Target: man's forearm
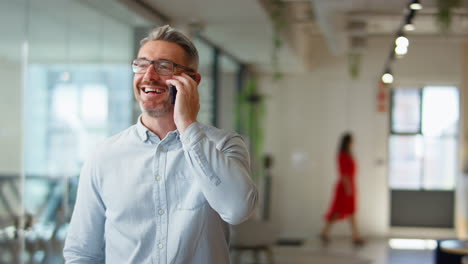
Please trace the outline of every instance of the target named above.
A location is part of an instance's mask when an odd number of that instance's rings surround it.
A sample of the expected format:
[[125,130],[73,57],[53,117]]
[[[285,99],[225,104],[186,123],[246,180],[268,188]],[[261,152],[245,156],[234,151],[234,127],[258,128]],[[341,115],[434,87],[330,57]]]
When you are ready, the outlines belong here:
[[255,186],[250,177],[249,158],[248,152],[244,142],[239,136],[232,137],[223,145],[221,150],[217,148],[216,144],[208,139],[204,134],[198,137],[196,142],[194,142],[186,149],[185,154],[187,160],[195,172],[195,177],[198,182],[200,187],[211,207],[216,210],[223,220],[231,224],[237,224],[247,219],[255,207],[258,195]]

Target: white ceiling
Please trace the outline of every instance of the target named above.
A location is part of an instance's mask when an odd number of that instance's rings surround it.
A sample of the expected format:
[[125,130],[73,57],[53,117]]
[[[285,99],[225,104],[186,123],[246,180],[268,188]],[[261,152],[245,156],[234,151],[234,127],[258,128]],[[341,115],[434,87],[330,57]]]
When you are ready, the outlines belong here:
[[[271,64],[273,30],[269,18],[266,13],[257,1],[253,0],[238,0],[234,1],[224,0],[195,0],[191,1],[183,0],[173,0],[169,1],[157,0],[147,0],[146,2],[164,14],[171,18],[171,22],[174,26],[192,23],[200,23],[203,27],[202,34],[207,38],[211,40],[217,45],[245,63],[253,64],[260,68],[269,69]],[[290,68],[299,69],[301,65],[292,51],[288,49],[282,49],[280,55],[280,62],[285,63],[284,68]]]
[[[265,70],[270,70],[272,46],[272,28],[270,19],[261,4],[271,4],[272,0],[239,0],[235,1],[223,0],[195,0],[191,1],[181,0],[146,0],[145,2],[171,18],[173,24],[186,24],[195,22],[204,25],[203,34],[220,46],[245,62],[254,64]],[[358,18],[363,20],[367,23],[366,36],[381,35],[395,35],[403,20],[409,0],[283,0],[286,4],[303,3],[311,5],[313,12],[312,25],[308,24],[309,32],[312,37],[303,37],[304,31],[297,28],[288,28],[295,33],[286,34],[289,38],[293,38],[302,43],[291,45],[286,38],[287,45],[281,50],[280,59],[283,68],[293,71],[303,70],[310,60],[315,60],[309,56],[318,56],[317,51],[308,51],[309,58],[293,48],[303,47],[320,46],[321,42],[325,42],[329,53],[336,55],[345,55],[349,45],[349,33],[346,29],[346,25],[349,20]],[[408,34],[439,35],[438,26],[435,21],[436,5],[436,0],[422,0],[423,9],[417,13],[414,20],[417,30]],[[457,9],[457,14],[454,18],[453,34],[464,36],[468,29],[468,19],[466,13],[467,1],[462,1],[462,9]],[[302,14],[303,7],[295,11],[298,19]],[[306,28],[304,22],[302,27]]]
[[[4,37],[0,43],[0,57],[10,57],[20,49],[19,44],[25,33],[25,21],[29,21],[29,37],[33,38],[33,55],[39,60],[55,61],[66,52],[72,53],[75,60],[87,60],[94,57],[104,61],[121,61],[128,58],[133,43],[119,43],[119,36],[126,35],[132,42],[131,30],[132,26],[147,26],[151,23],[130,11],[119,3],[133,0],[71,0],[67,1],[57,0],[18,0],[14,1],[0,0],[0,32]],[[305,0],[299,1],[284,0],[287,5],[298,4],[296,9],[292,8],[292,17],[298,19],[305,16],[303,5],[309,5],[313,13],[310,17],[310,23],[293,21],[279,55],[279,60],[283,71],[297,71],[304,70],[309,61],[314,60],[314,56],[336,50],[335,54],[341,55],[346,52],[349,34],[346,29],[347,21],[352,18],[362,19],[367,22],[366,36],[381,35],[394,35],[402,22],[408,0]],[[148,4],[171,19],[171,24],[177,27],[193,23],[202,24],[202,32],[204,36],[245,63],[253,64],[263,71],[271,71],[271,56],[273,47],[271,23],[263,4],[272,2],[270,0],[144,0]],[[415,18],[416,30],[410,34],[439,35],[434,18],[436,0],[422,0],[424,8]],[[454,21],[453,34],[464,37],[468,29],[467,8],[467,0],[463,0],[463,9],[458,9]],[[306,57],[297,48],[313,47],[313,51],[309,51]],[[31,10],[29,18],[26,17],[26,3],[30,3]],[[62,21],[68,21],[66,26]],[[68,43],[64,50],[64,43]]]

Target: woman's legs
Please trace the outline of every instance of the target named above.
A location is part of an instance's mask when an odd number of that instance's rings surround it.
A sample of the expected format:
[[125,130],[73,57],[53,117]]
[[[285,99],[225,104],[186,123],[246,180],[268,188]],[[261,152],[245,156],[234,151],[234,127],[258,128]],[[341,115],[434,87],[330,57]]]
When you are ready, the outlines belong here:
[[332,226],[336,220],[338,216],[336,213],[332,215],[331,218],[326,221],[324,226],[320,234],[320,237],[323,242],[328,242],[329,240],[329,233]]
[[353,214],[349,216],[350,223],[352,234],[352,236],[353,240],[358,238],[360,237],[356,221],[356,217],[355,214]]
[[[352,236],[352,240],[355,245],[359,245],[359,246],[364,244],[364,240],[361,237],[358,230],[356,218],[355,214],[353,214],[349,216],[349,220],[351,228]],[[325,224],[320,234],[321,241],[325,243],[329,241],[329,233],[332,227],[332,226],[336,221],[338,217],[338,214],[334,213],[332,216]]]
[[364,242],[359,233],[357,225],[356,218],[355,214],[353,214],[349,216],[350,223],[352,234],[352,239],[354,244],[358,245],[362,245]]

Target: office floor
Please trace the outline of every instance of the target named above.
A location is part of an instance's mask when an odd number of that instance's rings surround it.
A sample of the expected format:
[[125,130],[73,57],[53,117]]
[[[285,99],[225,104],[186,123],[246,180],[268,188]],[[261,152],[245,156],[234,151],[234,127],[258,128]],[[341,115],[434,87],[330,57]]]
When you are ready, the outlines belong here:
[[[297,247],[289,247],[283,246],[274,248],[274,256],[275,264],[433,264],[433,252],[430,250],[397,250],[389,248],[387,239],[369,239],[363,247],[359,248],[353,247],[349,241],[345,239],[334,239],[327,247],[323,247],[319,241],[314,240],[306,242],[303,246]],[[240,259],[242,264],[258,264],[252,261],[252,256],[245,252]],[[268,263],[262,257],[260,263]]]
[[[327,247],[323,247],[318,240],[307,241],[304,245],[295,247],[291,246],[278,246],[273,249],[275,264],[433,264],[433,251],[429,250],[397,250],[389,248],[387,239],[368,239],[366,244],[362,247],[358,248],[353,247],[348,239],[334,239]],[[58,251],[50,255],[45,261],[44,256],[39,254],[34,256],[30,263],[41,263],[54,264],[63,263],[60,252]],[[239,258],[240,262],[231,264],[267,264],[265,256],[260,256],[260,262],[254,262],[252,254],[244,253]],[[0,253],[0,264],[12,263],[12,261],[7,261]]]

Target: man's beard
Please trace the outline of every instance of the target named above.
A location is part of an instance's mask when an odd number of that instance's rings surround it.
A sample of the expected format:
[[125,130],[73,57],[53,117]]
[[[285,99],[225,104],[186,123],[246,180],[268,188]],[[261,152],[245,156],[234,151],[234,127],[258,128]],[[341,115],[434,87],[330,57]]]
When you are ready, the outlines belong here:
[[[162,106],[158,106],[158,109],[145,109],[142,102],[139,102],[139,105],[142,112],[147,114],[151,117],[161,117],[173,111],[174,106],[171,104],[169,100],[165,100],[167,101],[164,101]],[[139,85],[139,86],[144,85],[156,85],[163,86],[163,84],[156,82],[144,82]]]
[[167,114],[172,112],[173,110],[173,106],[169,101],[165,101],[163,106],[162,108],[156,109],[146,109],[144,108],[142,103],[140,101],[139,105],[142,112],[143,113],[145,113],[152,117],[156,117],[155,118],[164,116]]

